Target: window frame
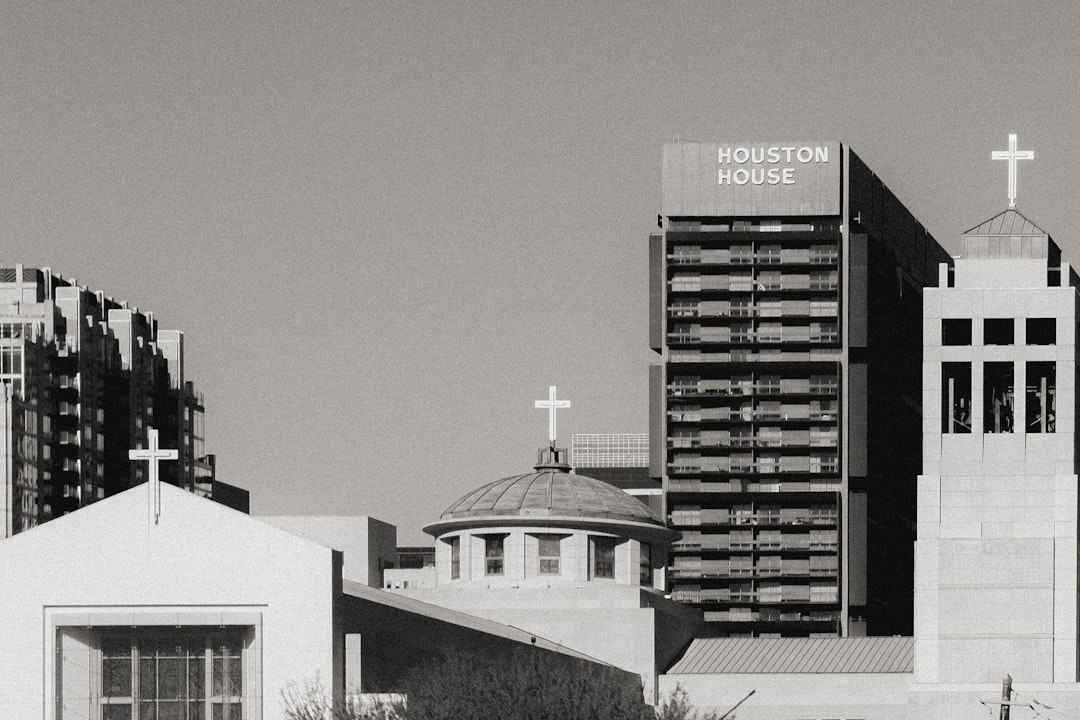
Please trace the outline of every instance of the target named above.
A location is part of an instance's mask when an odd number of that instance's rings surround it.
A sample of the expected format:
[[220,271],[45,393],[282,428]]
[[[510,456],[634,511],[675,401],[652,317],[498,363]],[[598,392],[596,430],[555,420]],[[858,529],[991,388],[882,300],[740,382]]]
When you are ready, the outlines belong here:
[[[141,720],[148,705],[153,707],[152,717],[157,717],[162,703],[176,703],[183,719],[196,718],[207,720],[215,717],[215,708],[220,707],[223,720],[240,720],[250,714],[245,710],[244,689],[249,683],[245,666],[246,628],[240,627],[191,626],[180,628],[157,626],[107,627],[97,631],[94,649],[98,671],[97,701],[91,708],[95,717],[106,720],[117,714],[108,710],[114,708],[128,708],[130,713],[121,713],[125,720]],[[127,694],[110,694],[106,688],[106,661],[127,659]],[[176,699],[160,696],[161,662],[180,661]],[[190,690],[192,663],[196,659],[200,663],[201,691],[193,698]],[[152,697],[148,697],[145,686],[148,663],[152,663],[155,689]],[[106,646],[110,643],[127,652],[111,658],[106,656]],[[235,667],[237,687],[226,688],[236,692],[215,692],[231,684]],[[163,656],[170,646],[176,649],[176,657]],[[201,715],[189,711],[194,706],[202,705]],[[185,654],[193,648],[197,649],[195,653]]]
[[1051,317],[1025,318],[1025,344],[1031,346],[1049,346],[1056,345],[1056,338],[1057,318]]
[[972,364],[968,362],[942,362],[941,367],[941,433],[946,434],[969,434],[973,432],[972,401]]
[[243,692],[243,720],[262,720],[264,699],[258,678],[263,674],[263,644],[264,606],[241,605],[212,609],[201,606],[177,606],[173,612],[149,611],[143,606],[73,606],[45,607],[45,657],[50,658],[44,680],[44,697],[55,698],[54,713],[57,720],[69,720],[73,717],[101,720],[97,691],[89,692],[94,685],[87,684],[85,673],[89,670],[91,677],[101,677],[101,635],[111,632],[160,633],[170,631],[236,633],[241,642],[239,658]]
[[972,320],[969,318],[942,318],[941,323],[941,346],[968,346],[972,345]]
[[[506,534],[487,534],[482,536],[484,539],[484,575],[487,577],[505,576],[506,547],[505,546]],[[498,550],[497,554],[492,553],[494,549]]]
[[1031,434],[1051,434],[1056,433],[1057,365],[1055,361],[1026,361],[1025,366],[1025,405],[1026,411],[1025,432]]
[[1015,344],[1016,336],[1016,323],[1014,318],[983,318],[983,346],[1007,346]]
[[[590,579],[611,580],[615,579],[616,549],[616,538],[611,536],[591,536],[589,544],[589,573]],[[610,549],[610,559],[608,556]],[[600,555],[603,550],[603,556]]]
[[447,543],[450,547],[450,571],[452,580],[460,579],[461,542],[461,536],[455,536],[447,539]]
[[652,587],[654,580],[654,573],[652,565],[652,546],[650,542],[639,541],[639,584],[648,587]]
[[982,369],[983,375],[983,434],[1010,434],[1015,432],[1016,386],[1016,369],[1013,361],[984,361]]
[[[545,576],[559,576],[561,572],[561,541],[566,536],[552,533],[536,534],[538,544],[537,553],[537,574]],[[545,543],[554,543],[554,553],[545,553]],[[548,545],[549,552],[552,546]],[[547,562],[547,569],[544,568]]]

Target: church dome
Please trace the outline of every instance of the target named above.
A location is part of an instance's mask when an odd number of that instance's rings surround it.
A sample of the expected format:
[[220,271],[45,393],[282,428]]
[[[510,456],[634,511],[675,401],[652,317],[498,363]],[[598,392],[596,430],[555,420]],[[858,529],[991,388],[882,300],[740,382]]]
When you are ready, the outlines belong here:
[[553,468],[540,467],[534,472],[507,477],[485,485],[469,493],[448,507],[440,516],[441,521],[467,518],[518,517],[531,519],[552,518],[591,518],[635,522],[663,526],[663,521],[646,505],[622,490],[603,481]]
[[531,472],[503,478],[474,489],[446,508],[438,520],[423,527],[424,532],[436,539],[436,566],[439,583],[515,587],[549,587],[554,584],[603,583],[614,580],[615,584],[663,589],[666,564],[671,542],[680,534],[666,527],[661,517],[643,502],[611,484],[583,475],[573,474],[561,458],[565,450],[552,447],[541,450],[540,462]]
[[437,521],[426,526],[424,531],[437,537],[446,532],[470,528],[487,528],[509,526],[535,526],[557,528],[588,528],[656,539],[673,537],[678,534],[667,528],[662,518],[643,502],[611,484],[587,476],[572,473],[561,457],[562,450],[542,450],[540,463],[531,472],[503,478],[482,486],[468,493],[445,509]]

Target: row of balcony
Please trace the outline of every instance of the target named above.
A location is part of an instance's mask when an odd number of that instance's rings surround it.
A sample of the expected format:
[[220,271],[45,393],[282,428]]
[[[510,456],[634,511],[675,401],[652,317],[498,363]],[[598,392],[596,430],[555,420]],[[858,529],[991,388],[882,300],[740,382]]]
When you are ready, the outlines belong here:
[[707,448],[728,447],[754,448],[769,447],[777,448],[802,446],[813,447],[835,447],[838,439],[838,429],[834,426],[814,426],[804,429],[774,425],[757,425],[756,429],[749,426],[710,430],[693,427],[685,428],[675,428],[668,439],[668,447],[674,448],[703,447]]
[[[728,569],[681,567],[676,566],[669,569],[669,577],[676,579],[728,579],[737,580],[778,578],[799,579],[817,579],[831,577],[835,578],[838,574],[838,567],[805,568],[801,569],[773,567],[732,568]],[[835,556],[822,556],[829,557],[835,560]]]
[[706,474],[713,473],[759,475],[786,474],[838,474],[840,470],[840,462],[836,455],[820,456],[772,456],[747,459],[730,456],[704,456],[693,458],[676,455],[668,465],[668,473],[673,474]]
[[672,524],[681,527],[689,526],[746,525],[754,526],[763,525],[835,525],[839,518],[839,510],[833,506],[823,506],[808,508],[782,508],[760,509],[756,511],[745,511],[738,507],[730,508],[707,508],[685,509],[685,506],[675,505],[669,514],[669,518]]
[[737,406],[727,405],[717,405],[710,407],[703,407],[699,405],[675,405],[667,411],[668,422],[692,423],[713,422],[747,422],[828,421],[838,420],[838,402],[830,401],[811,401],[807,403],[787,403],[773,402],[743,403]]
[[822,345],[814,346],[758,346],[750,348],[734,347],[720,349],[686,345],[669,347],[668,360],[671,364],[691,364],[695,365],[741,363],[755,364],[762,363],[778,363],[785,364],[815,362],[833,362],[840,358],[839,347]]
[[720,534],[701,534],[688,537],[685,531],[682,537],[672,545],[672,550],[676,552],[698,551],[727,552],[767,552],[771,551],[794,552],[837,552],[838,544],[836,538],[819,538],[812,541],[805,535],[787,534],[781,538],[775,537],[743,538]]
[[[839,614],[834,612],[816,612],[782,611],[777,608],[732,608],[728,610],[705,612],[706,622],[743,622],[776,623],[825,624],[834,625],[839,622]],[[835,636],[835,632],[828,635]]]
[[738,246],[719,248],[703,248],[699,246],[677,245],[667,255],[668,265],[793,265],[836,266],[839,261],[839,250],[834,246],[812,246],[808,248],[782,248],[778,246],[761,247],[756,250],[752,247]]
[[681,272],[676,272],[668,282],[668,290],[673,293],[692,292],[770,293],[777,292],[782,294],[792,292],[807,291],[820,292],[839,290],[839,282],[836,270],[810,273],[792,273],[760,272],[756,275],[728,273],[722,274],[708,274]]
[[[783,450],[794,452],[802,452],[819,448],[837,448],[839,444],[835,432],[831,435],[819,437],[806,437],[806,432],[802,430],[802,437],[750,436],[712,439],[693,437],[675,437],[668,440],[667,448],[675,449],[720,450],[718,451],[754,449]],[[821,428],[826,431],[831,428]]]
[[841,481],[838,477],[824,477],[806,478],[797,476],[781,477],[773,476],[750,478],[734,478],[713,476],[705,478],[669,478],[667,482],[667,490],[670,494],[705,495],[723,495],[817,493],[835,492],[840,489]]
[[807,242],[827,242],[838,243],[841,236],[841,226],[834,220],[823,218],[815,218],[813,222],[785,222],[770,220],[737,220],[727,223],[712,219],[706,222],[687,220],[673,220],[669,222],[667,236],[668,240],[673,243],[682,242],[692,244],[713,241],[729,245],[735,242],[750,243],[777,242],[774,237],[762,237],[761,233],[784,233],[783,238],[784,243]]
[[840,342],[840,331],[837,323],[814,323],[809,326],[788,326],[753,329],[749,327],[711,327],[693,326],[688,329],[679,329],[666,335],[667,345],[675,345],[784,344],[835,344]]
[[669,396],[678,397],[711,396],[789,395],[823,395],[832,396],[838,394],[840,385],[839,380],[835,375],[823,375],[791,378],[769,375],[756,376],[736,376],[728,378],[703,378],[688,376],[678,376],[673,378],[667,388]]
[[820,588],[804,585],[794,585],[763,592],[752,590],[733,590],[726,588],[715,588],[696,590],[676,590],[672,592],[672,599],[696,604],[719,603],[750,603],[773,604],[785,603],[812,604],[833,604],[839,602],[839,589],[834,585]]
[[759,300],[755,304],[748,297],[742,299],[705,301],[674,299],[667,308],[667,317],[674,319],[700,318],[721,320],[730,319],[764,319],[779,318],[788,319],[811,318],[831,318],[835,319],[839,317],[839,300],[829,298],[811,299]]

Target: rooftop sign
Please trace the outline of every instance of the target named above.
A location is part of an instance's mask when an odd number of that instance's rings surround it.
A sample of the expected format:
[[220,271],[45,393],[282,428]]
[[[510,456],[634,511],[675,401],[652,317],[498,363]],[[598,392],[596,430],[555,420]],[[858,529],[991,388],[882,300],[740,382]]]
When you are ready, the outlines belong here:
[[842,151],[840,143],[804,142],[764,143],[715,143],[680,142],[665,145],[663,153],[663,215],[670,216],[763,216],[840,215]]

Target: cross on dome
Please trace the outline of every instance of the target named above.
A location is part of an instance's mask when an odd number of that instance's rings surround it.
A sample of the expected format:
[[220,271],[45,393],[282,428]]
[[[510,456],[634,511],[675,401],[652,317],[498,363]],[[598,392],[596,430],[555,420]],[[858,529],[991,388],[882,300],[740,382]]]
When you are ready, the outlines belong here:
[[1017,195],[1016,184],[1016,177],[1017,173],[1016,162],[1019,160],[1034,160],[1034,155],[1033,151],[1019,151],[1016,149],[1017,145],[1017,134],[1009,134],[1009,149],[1006,151],[992,151],[992,160],[1006,160],[1008,163],[1008,185],[1009,207],[1014,208]]
[[565,409],[570,407],[571,403],[567,400],[556,400],[556,386],[549,386],[549,396],[547,400],[539,400],[535,401],[535,408],[540,409],[547,409],[549,413],[549,440],[551,445],[554,449],[556,437],[556,414],[558,409]]
[[153,518],[154,524],[157,524],[160,514],[160,491],[159,462],[163,460],[178,460],[178,451],[174,449],[160,449],[159,444],[159,438],[157,429],[150,427],[148,431],[148,448],[129,449],[129,460],[148,460],[149,477],[148,482],[148,516]]

